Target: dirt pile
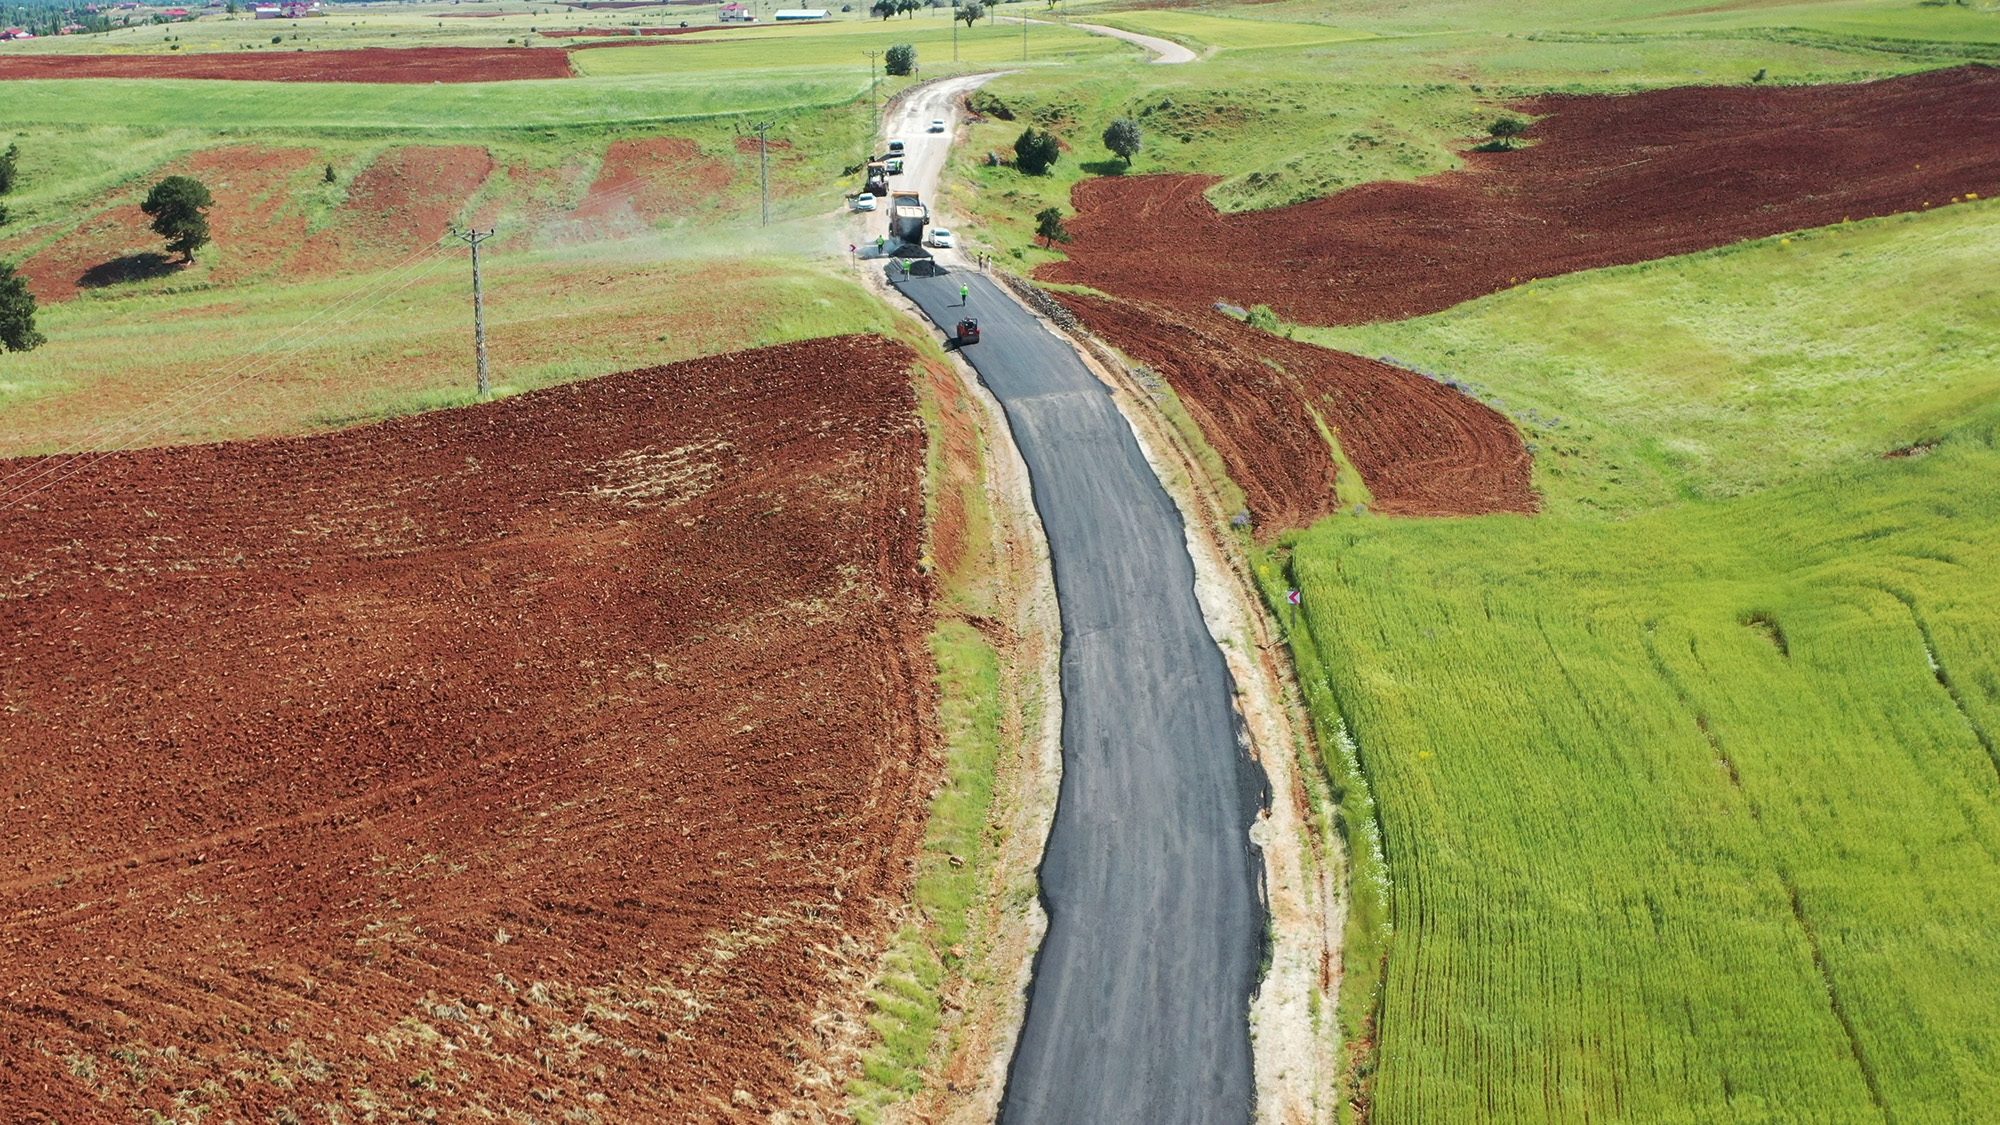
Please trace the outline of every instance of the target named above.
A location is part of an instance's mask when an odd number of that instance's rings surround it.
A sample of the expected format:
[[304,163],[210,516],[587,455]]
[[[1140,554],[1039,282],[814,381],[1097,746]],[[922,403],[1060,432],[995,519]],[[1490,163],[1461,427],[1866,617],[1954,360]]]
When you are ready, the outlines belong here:
[[107,78],[180,79],[368,83],[460,83],[573,77],[567,53],[550,49],[433,47],[429,48],[365,48],[342,50],[261,50],[238,53],[197,53],[162,55],[13,55],[0,58],[0,80]]
[[1184,310],[1206,308],[1215,300],[1269,305],[1291,319],[1314,324],[1356,323],[1421,316],[1532,278],[1674,255],[1828,223],[1947,205],[1954,197],[2000,193],[2000,69],[1972,66],[1857,85],[1801,87],[1690,87],[1619,96],[1548,96],[1520,103],[1519,110],[1544,117],[1529,129],[1530,146],[1512,152],[1467,154],[1467,169],[1411,183],[1374,183],[1296,206],[1224,216],[1200,194],[1216,179],[1193,176],[1118,177],[1087,180],[1075,188],[1070,260],[1045,266],[1038,275]]
[[0,516],[0,786],[8,797],[0,891],[0,1120],[171,1118],[687,1121],[749,1119],[836,1092],[841,1076],[817,1074],[816,1007],[881,932],[880,898],[904,893],[931,779],[927,585],[918,572],[925,436],[907,376],[913,353],[879,339],[850,336],[678,364],[317,438],[116,454]]
[[1126,302],[1063,294],[1059,298],[1084,324],[1169,380],[1245,495],[1255,524],[1266,532],[1307,524],[1358,498],[1336,495],[1338,467],[1326,438],[1334,437],[1372,493],[1372,509],[1388,514],[1433,516],[1535,511],[1538,502],[1531,486],[1531,459],[1510,420],[1483,404],[1412,372],[1350,354],[1274,337],[1220,315],[1192,316]]

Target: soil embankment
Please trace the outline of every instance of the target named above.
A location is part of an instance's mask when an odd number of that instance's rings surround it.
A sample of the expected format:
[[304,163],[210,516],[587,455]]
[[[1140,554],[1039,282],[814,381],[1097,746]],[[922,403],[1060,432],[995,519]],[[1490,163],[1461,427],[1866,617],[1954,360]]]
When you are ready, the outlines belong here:
[[1692,87],[1620,96],[1545,96],[1516,107],[1536,116],[1528,146],[1508,153],[1468,153],[1466,169],[1413,182],[1372,183],[1301,205],[1223,216],[1201,194],[1217,178],[1201,176],[1106,177],[1077,185],[1069,260],[1043,266],[1038,277],[1097,288],[1132,304],[1066,299],[1085,320],[1133,356],[1159,368],[1189,401],[1267,530],[1303,522],[1334,509],[1330,455],[1311,420],[1315,411],[1337,434],[1383,511],[1435,514],[1533,510],[1525,447],[1507,419],[1434,383],[1370,361],[1247,331],[1212,309],[1216,301],[1269,306],[1288,319],[1315,324],[1362,323],[1428,314],[1530,279],[1701,250],[1791,230],[1939,206],[2000,191],[2000,69],[1972,66],[1858,85],[1806,87]]
[[698,360],[321,437],[114,454],[0,515],[0,559],[11,579],[0,613],[0,785],[9,794],[0,900],[0,1119],[180,1117],[209,1105],[238,1120],[406,1116],[682,1120],[768,1114],[841,1095],[813,1017],[839,981],[865,976],[885,899],[904,894],[933,776],[927,581],[919,572],[925,434],[907,377],[913,353],[877,338],[845,337]]
[[105,78],[233,80],[344,83],[465,83],[574,77],[567,52],[553,49],[515,48],[430,47],[426,48],[363,48],[340,50],[262,50],[238,53],[196,53],[161,55],[13,55],[0,58],[0,80]]

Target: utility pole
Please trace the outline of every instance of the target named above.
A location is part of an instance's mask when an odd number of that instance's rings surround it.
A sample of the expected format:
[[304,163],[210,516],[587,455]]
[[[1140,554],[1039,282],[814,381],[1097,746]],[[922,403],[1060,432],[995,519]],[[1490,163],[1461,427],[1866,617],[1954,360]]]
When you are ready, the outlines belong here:
[[877,97],[877,83],[874,65],[883,52],[870,50],[866,52],[870,60],[871,68],[871,81],[870,94],[872,127],[868,146],[868,158],[872,160],[875,152],[874,144],[880,133],[880,124],[879,117],[880,109]]
[[760,140],[760,190],[762,213],[762,225],[768,226],[769,220],[768,187],[768,137],[769,123],[761,123],[756,126]]
[[1028,28],[1029,20],[1024,14],[1021,18],[1023,33],[1023,62],[1028,61]]
[[959,62],[959,46],[958,35],[959,13],[958,2],[955,0],[951,11],[953,32],[954,63]]
[[495,233],[492,228],[482,234],[474,228],[457,235],[471,246],[473,277],[473,293],[477,371],[477,395],[482,400],[490,395],[489,369],[483,322],[483,294],[481,273],[480,245]]

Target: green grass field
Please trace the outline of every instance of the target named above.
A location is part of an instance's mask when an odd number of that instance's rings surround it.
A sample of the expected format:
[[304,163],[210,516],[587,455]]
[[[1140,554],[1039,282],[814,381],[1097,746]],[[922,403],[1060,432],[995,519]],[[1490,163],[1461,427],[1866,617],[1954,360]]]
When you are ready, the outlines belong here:
[[[50,342],[32,352],[0,355],[0,457],[58,450],[185,387],[214,385],[228,389],[150,432],[145,444],[218,440],[310,431],[472,400],[473,384],[467,262],[453,251],[394,274],[374,273],[320,282],[174,293],[118,292],[46,307],[38,320]],[[504,394],[589,376],[742,348],[843,333],[890,330],[889,311],[855,284],[774,248],[723,264],[709,251],[640,239],[621,245],[506,255],[491,259],[486,277],[488,335],[497,392]]]
[[1299,539],[1290,559],[1318,663],[1301,662],[1329,737],[1344,719],[1376,801],[1390,882],[1386,979],[1370,990],[1380,935],[1349,934],[1361,985],[1344,996],[1351,1027],[1375,1016],[1377,1122],[1974,1121],[2000,1092],[2000,946],[2000,764],[1992,750],[2000,714],[2000,436],[1991,410],[1921,459],[1863,462],[1796,485],[1730,501],[1685,503],[1621,523],[1551,516],[1453,521],[1332,520]]
[[1678,500],[1749,494],[1936,436],[2000,395],[2000,292],[1982,280],[1982,264],[2000,252],[2000,210],[1983,200],[1928,212],[1818,229],[1661,261],[1538,281],[1413,321],[1335,329],[1298,328],[1299,338],[1394,361],[1461,382],[1514,416],[1539,452],[1537,482],[1555,512],[1630,513]]

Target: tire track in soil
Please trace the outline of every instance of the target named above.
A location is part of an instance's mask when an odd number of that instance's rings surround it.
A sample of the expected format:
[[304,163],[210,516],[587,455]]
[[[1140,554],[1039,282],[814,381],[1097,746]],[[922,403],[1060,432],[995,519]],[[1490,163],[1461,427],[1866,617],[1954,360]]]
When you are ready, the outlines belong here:
[[1,515],[0,850],[0,1120],[180,1112],[177,1090],[244,1120],[339,1105],[351,1116],[592,1112],[607,1120],[713,1120],[831,1103],[841,1095],[836,1033],[812,1018],[880,934],[878,902],[905,892],[935,765],[930,719],[929,581],[918,572],[925,435],[907,375],[914,353],[876,337],[843,337],[693,361],[319,437],[116,453],[88,479]]

